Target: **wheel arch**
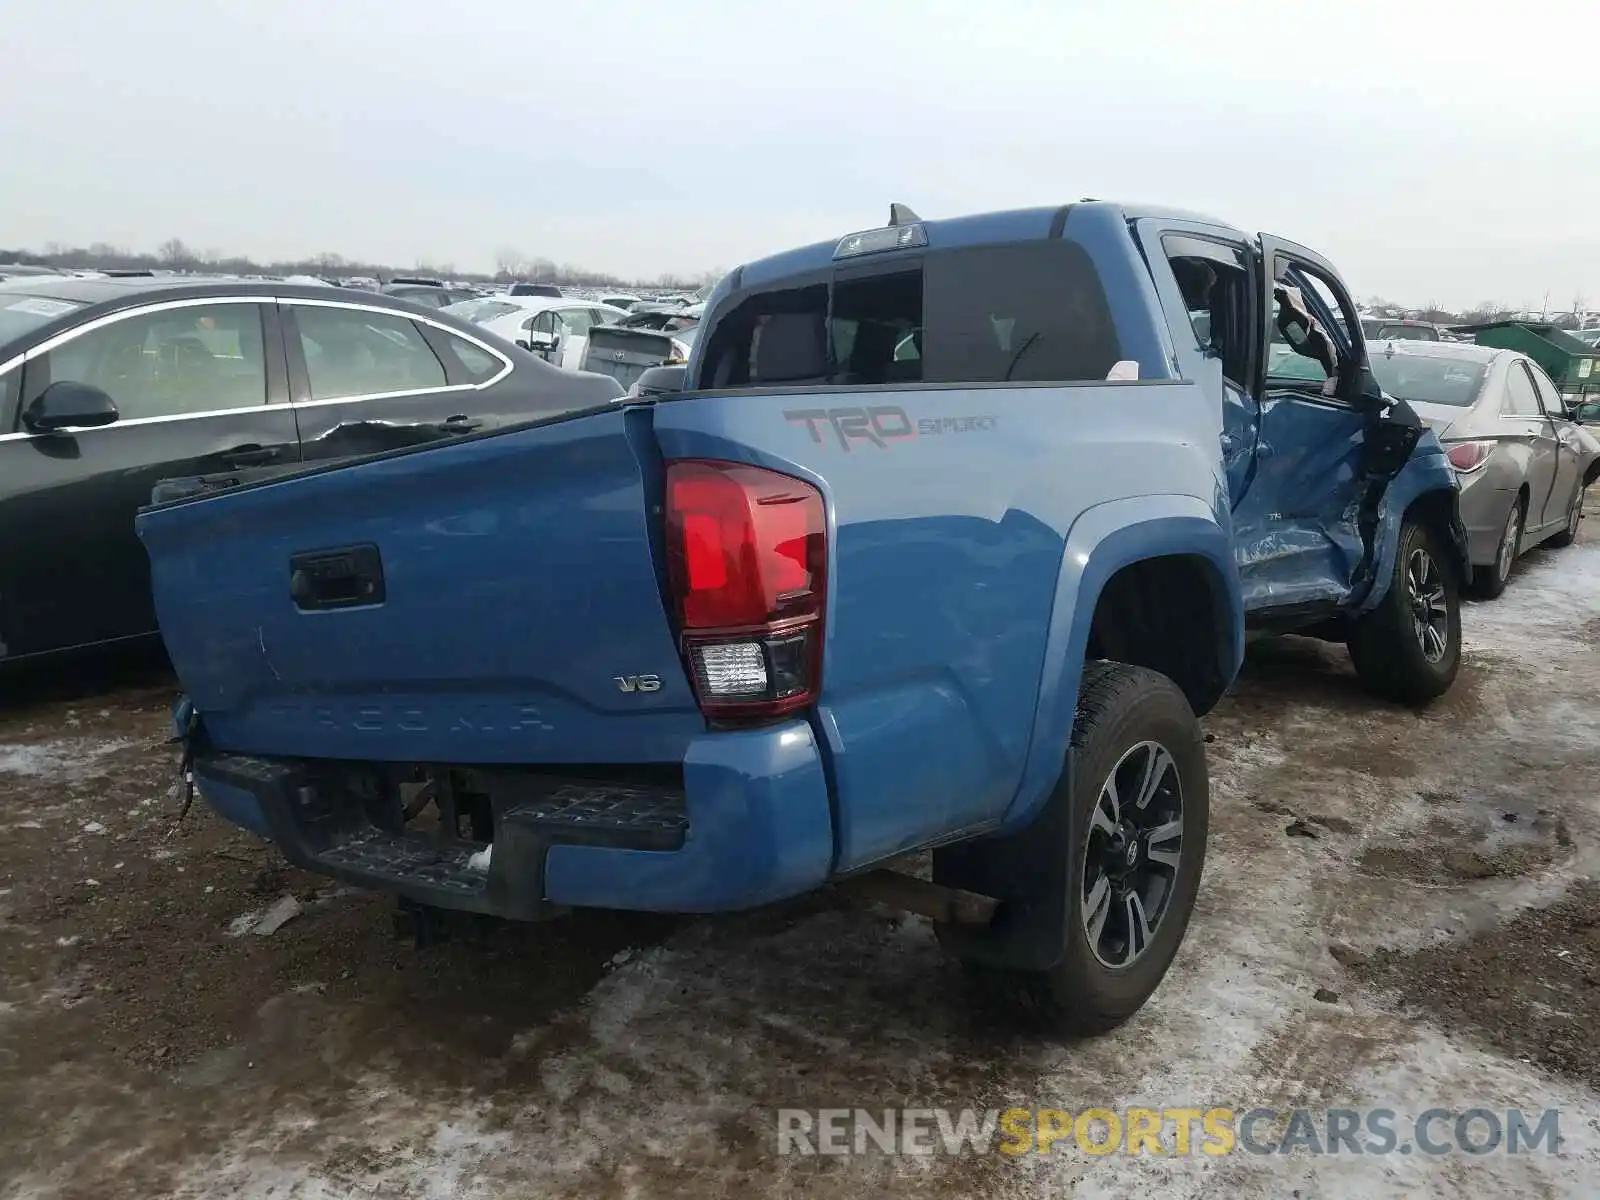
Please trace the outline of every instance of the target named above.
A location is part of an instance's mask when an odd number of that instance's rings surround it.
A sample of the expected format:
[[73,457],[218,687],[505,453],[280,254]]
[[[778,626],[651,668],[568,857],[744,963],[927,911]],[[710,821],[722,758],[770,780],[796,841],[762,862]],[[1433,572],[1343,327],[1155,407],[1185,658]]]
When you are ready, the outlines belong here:
[[[1038,686],[1033,726],[1022,778],[1002,823],[1002,833],[1025,827],[1042,807],[1065,769],[1083,669],[1093,647],[1098,655],[1169,674],[1199,714],[1214,705],[1231,683],[1243,658],[1243,608],[1228,516],[1193,496],[1159,495],[1112,501],[1087,510],[1075,521],[1066,538]],[[1148,608],[1110,615],[1131,596],[1147,599],[1149,587],[1184,587],[1177,610],[1176,633],[1153,634]],[[1188,585],[1203,583],[1202,603],[1194,605]],[[1195,637],[1203,637],[1215,654],[1196,654]]]
[[1369,590],[1355,610],[1358,615],[1371,611],[1383,600],[1392,579],[1401,530],[1407,519],[1415,519],[1423,523],[1434,533],[1458,580],[1464,582],[1472,576],[1466,532],[1460,517],[1459,492],[1452,474],[1441,480],[1430,474],[1412,474],[1413,462],[1390,485],[1376,530],[1377,552]]

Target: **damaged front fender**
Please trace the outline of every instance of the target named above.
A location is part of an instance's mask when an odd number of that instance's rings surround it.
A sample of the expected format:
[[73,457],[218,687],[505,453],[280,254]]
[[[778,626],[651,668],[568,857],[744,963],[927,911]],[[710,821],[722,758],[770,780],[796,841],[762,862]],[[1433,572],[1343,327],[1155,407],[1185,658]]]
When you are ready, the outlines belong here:
[[1373,610],[1383,599],[1393,574],[1401,527],[1408,516],[1416,516],[1430,526],[1439,537],[1441,549],[1448,553],[1459,579],[1466,579],[1470,572],[1467,535],[1460,516],[1458,483],[1444,451],[1432,430],[1425,430],[1408,461],[1384,489],[1372,537],[1374,552],[1366,593],[1354,607],[1357,615]]

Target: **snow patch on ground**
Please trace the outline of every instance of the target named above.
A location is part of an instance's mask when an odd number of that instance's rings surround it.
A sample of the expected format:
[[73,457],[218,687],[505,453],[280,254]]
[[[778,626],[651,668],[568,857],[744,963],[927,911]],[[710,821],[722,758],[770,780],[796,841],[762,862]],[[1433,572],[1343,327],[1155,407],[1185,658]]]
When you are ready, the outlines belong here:
[[1540,550],[1523,557],[1504,594],[1497,600],[1465,605],[1463,610],[1464,648],[1468,653],[1485,652],[1521,659],[1536,657],[1546,664],[1589,648],[1581,630],[1585,622],[1600,616],[1600,542],[1584,542],[1559,551]]
[[284,1113],[267,1135],[253,1140],[246,1149],[225,1150],[196,1164],[173,1188],[172,1197],[188,1200],[224,1195],[245,1200],[342,1200],[354,1196],[405,1197],[409,1200],[479,1200],[508,1194],[484,1179],[482,1165],[516,1150],[511,1134],[489,1128],[487,1106],[464,1099],[456,1107],[424,1104],[377,1081],[351,1101],[351,1113],[359,1118],[362,1168],[332,1173],[315,1171],[294,1161],[294,1144],[320,1123],[309,1114]]
[[133,739],[60,738],[36,743],[0,743],[0,773],[38,778],[67,779],[83,778],[103,774],[106,769],[102,759],[137,744]]

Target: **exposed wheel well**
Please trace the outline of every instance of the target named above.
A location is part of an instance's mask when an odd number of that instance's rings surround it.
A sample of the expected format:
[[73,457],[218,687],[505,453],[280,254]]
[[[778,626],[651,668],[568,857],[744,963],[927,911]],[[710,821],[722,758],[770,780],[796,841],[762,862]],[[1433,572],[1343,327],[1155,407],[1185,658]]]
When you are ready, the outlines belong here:
[[1097,600],[1086,653],[1089,659],[1104,659],[1149,668],[1167,676],[1182,690],[1197,715],[1210,711],[1230,684],[1232,624],[1223,584],[1210,561],[1194,555],[1171,555],[1142,560],[1122,567],[1107,581]]
[[1585,487],[1592,485],[1600,475],[1600,458],[1596,458],[1587,468],[1583,477],[1583,482]]
[[[1404,515],[1427,525],[1438,537],[1441,548],[1450,552],[1461,579],[1470,578],[1472,567],[1466,556],[1466,547],[1457,543],[1452,524],[1456,511],[1454,493],[1443,488],[1421,494],[1411,504]],[[1526,494],[1521,501],[1526,513]]]

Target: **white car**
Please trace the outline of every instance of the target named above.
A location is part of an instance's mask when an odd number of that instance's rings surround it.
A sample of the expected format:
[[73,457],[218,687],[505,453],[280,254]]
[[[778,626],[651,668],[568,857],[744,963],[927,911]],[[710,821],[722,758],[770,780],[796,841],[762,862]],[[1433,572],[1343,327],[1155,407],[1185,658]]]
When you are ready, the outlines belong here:
[[626,315],[624,310],[595,302],[584,302],[562,297],[497,294],[447,305],[442,311],[481,326],[566,369],[579,370],[583,361],[590,328],[598,324],[608,324]]

